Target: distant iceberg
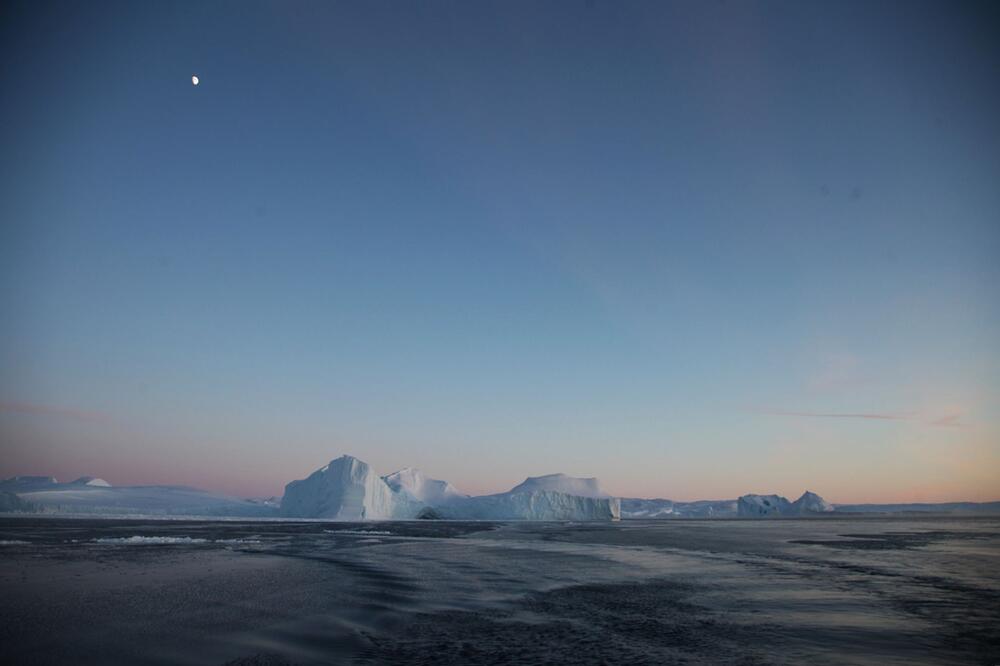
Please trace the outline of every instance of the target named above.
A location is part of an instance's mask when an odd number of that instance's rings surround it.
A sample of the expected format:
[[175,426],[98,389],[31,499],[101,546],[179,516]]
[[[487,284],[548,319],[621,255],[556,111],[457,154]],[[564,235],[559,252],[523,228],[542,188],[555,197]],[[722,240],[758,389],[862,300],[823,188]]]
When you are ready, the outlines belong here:
[[665,499],[646,499],[630,498],[622,499],[622,517],[629,519],[721,518],[766,518],[815,515],[834,511],[835,507],[816,493],[806,491],[801,497],[793,502],[782,496],[775,494],[766,495],[746,494],[734,500],[707,500],[688,502],[677,502]]
[[776,495],[764,495],[749,494],[739,497],[737,505],[737,517],[745,517],[756,518],[786,515],[791,512],[791,502],[782,496]]
[[793,502],[784,497],[777,495],[745,495],[739,498],[737,511],[738,517],[762,518],[760,517],[804,516],[834,511],[834,507],[821,497],[813,492],[805,491],[801,497]]
[[687,502],[680,502],[664,499],[622,498],[621,503],[621,514],[623,519],[669,519],[692,518],[727,518],[736,517],[738,500],[702,500]]
[[70,483],[60,483],[53,477],[25,477],[21,476],[0,481],[0,511],[9,511],[58,514],[170,516],[247,517],[272,517],[278,515],[274,507],[251,501],[183,486],[130,486],[114,487],[105,480],[93,477],[82,477]]

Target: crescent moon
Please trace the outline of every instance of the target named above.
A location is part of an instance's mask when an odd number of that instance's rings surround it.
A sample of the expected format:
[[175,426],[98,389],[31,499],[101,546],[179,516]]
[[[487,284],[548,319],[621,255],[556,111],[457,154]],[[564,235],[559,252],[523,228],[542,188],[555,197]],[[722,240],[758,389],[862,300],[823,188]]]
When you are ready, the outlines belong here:
[[192,76],[191,79],[192,84],[195,86],[199,85],[200,80],[198,76]]

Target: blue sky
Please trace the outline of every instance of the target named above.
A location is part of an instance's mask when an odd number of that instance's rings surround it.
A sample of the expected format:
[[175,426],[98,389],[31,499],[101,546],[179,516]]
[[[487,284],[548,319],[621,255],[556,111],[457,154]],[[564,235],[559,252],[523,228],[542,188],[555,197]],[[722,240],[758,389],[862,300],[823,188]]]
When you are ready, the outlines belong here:
[[502,491],[528,475],[558,471],[598,477],[616,494],[690,499],[775,491],[797,496],[807,486],[834,501],[1000,499],[1000,187],[1000,41],[987,6],[971,3],[572,3],[207,3],[7,3],[0,27],[4,96],[0,134],[0,474],[100,475],[115,483],[182,482],[242,494],[269,494],[344,452],[366,459],[383,473],[410,464],[472,492]]

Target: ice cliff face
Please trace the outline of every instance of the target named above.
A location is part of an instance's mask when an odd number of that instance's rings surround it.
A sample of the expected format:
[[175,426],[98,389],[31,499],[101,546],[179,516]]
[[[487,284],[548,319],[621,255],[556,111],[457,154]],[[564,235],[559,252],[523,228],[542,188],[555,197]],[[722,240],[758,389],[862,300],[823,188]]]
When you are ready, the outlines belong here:
[[324,518],[334,520],[402,519],[415,517],[424,505],[414,501],[406,494],[395,491],[366,463],[347,454],[334,460],[305,479],[290,482],[286,486],[280,509],[282,515],[290,517],[311,518]]
[[618,520],[621,516],[619,498],[604,497],[600,498],[586,497],[548,490],[530,490],[467,498],[462,501],[450,503],[438,508],[445,518],[496,520]]

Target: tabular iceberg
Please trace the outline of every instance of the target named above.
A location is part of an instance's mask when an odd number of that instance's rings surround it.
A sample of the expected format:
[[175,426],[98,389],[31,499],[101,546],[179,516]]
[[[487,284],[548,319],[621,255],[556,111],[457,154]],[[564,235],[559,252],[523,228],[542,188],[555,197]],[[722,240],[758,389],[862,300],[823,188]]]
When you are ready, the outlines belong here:
[[450,503],[436,508],[444,518],[464,519],[515,520],[618,520],[620,516],[620,503],[618,498],[601,498],[585,497],[547,490],[538,490],[523,492],[509,492],[486,496],[469,497],[462,501]]
[[621,518],[620,500],[602,492],[596,478],[574,478],[560,473],[537,477],[530,477],[510,491],[493,495],[472,497],[449,501],[435,507],[442,516],[449,518],[511,520],[617,520]]

